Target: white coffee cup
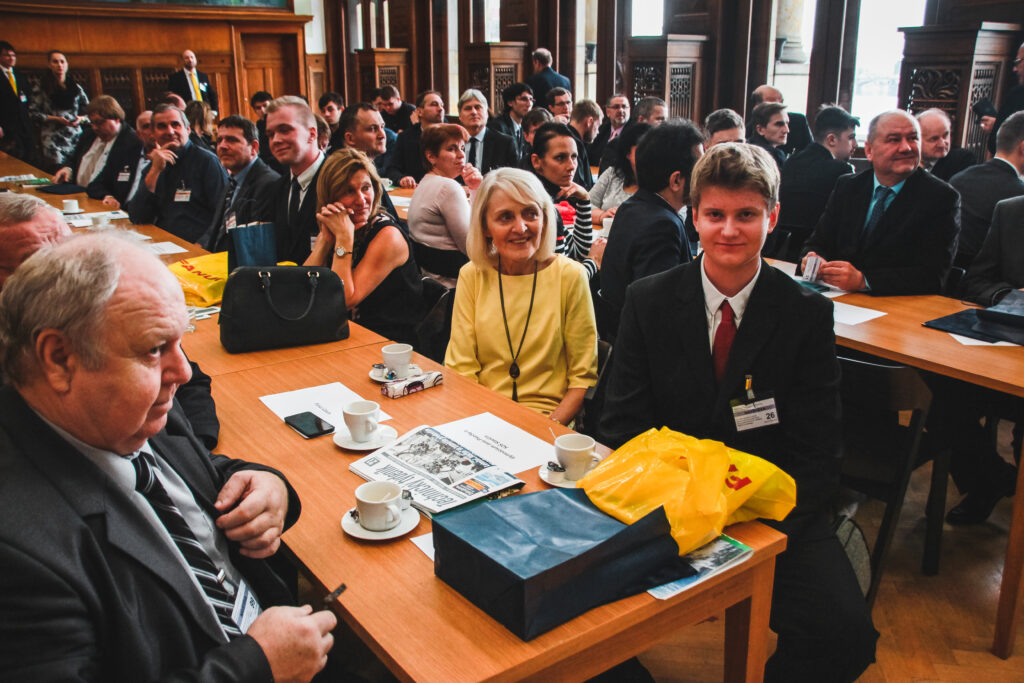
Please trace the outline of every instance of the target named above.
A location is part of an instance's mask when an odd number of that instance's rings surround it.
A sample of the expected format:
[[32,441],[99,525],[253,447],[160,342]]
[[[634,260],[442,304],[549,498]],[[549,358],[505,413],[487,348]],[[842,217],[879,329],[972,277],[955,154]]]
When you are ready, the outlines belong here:
[[409,368],[412,358],[413,347],[409,344],[399,343],[385,345],[382,349],[382,355],[384,364],[388,367],[389,373],[394,375],[394,379],[404,379],[408,377],[410,373]]
[[351,403],[343,409],[343,418],[354,441],[359,442],[367,442],[377,430],[379,418],[379,405],[374,401],[360,400]]
[[109,214],[102,214],[95,217],[92,223],[92,228],[95,230],[107,230],[113,227]]
[[76,212],[80,211],[79,202],[75,199],[68,199],[63,201],[63,208],[64,212]]
[[356,489],[355,493],[359,524],[366,529],[372,531],[386,531],[395,527],[400,522],[403,509],[408,506],[403,504],[402,488],[397,483],[386,481],[376,481],[363,484]]
[[555,441],[555,451],[558,462],[564,469],[564,481],[577,481],[585,476],[591,467],[594,454],[595,440],[589,436],[573,433],[557,437]]

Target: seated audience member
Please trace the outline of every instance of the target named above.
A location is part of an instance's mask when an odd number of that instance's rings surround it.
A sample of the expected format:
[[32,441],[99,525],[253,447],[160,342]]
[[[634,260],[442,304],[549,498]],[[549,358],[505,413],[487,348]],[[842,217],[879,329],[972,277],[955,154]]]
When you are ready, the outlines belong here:
[[951,149],[951,120],[946,112],[940,109],[928,109],[916,114],[921,131],[921,164],[923,168],[939,178],[947,182],[957,173],[978,163],[974,153],[962,148]]
[[352,320],[387,338],[400,342],[415,343],[414,326],[420,321],[422,302],[421,276],[406,234],[396,223],[394,218],[381,210],[380,200],[382,187],[374,166],[365,154],[349,147],[331,154],[321,168],[317,185],[319,231],[306,265],[330,267],[344,283],[345,298]]
[[[386,150],[386,130],[380,112],[368,103],[358,103],[346,109],[339,121],[339,127],[332,139],[340,142],[338,147],[332,146],[332,150],[347,148],[362,152],[373,162],[380,177],[382,168],[387,168],[381,161],[387,156],[392,156]],[[380,198],[381,208],[391,216],[404,231],[407,227],[397,216],[397,212],[386,190],[381,185]]]
[[839,107],[831,106],[820,109],[815,120],[814,142],[790,157],[782,168],[780,196],[781,209],[779,226],[791,233],[787,254],[776,254],[788,260],[798,260],[804,243],[817,224],[839,177],[854,173],[853,168],[849,161],[857,147],[856,130],[860,120]]
[[592,223],[599,226],[605,219],[614,217],[619,206],[635,193],[637,189],[635,154],[639,141],[646,132],[652,129],[649,124],[633,124],[621,137],[621,141],[617,147],[618,156],[615,164],[602,173],[591,190],[590,195],[592,206]]
[[255,122],[257,127],[260,150],[260,158],[274,171],[283,175],[286,171],[285,167],[278,163],[270,149],[270,145],[266,130],[266,113],[270,103],[274,99],[270,93],[263,91],[258,91],[252,97],[250,101],[251,106],[256,116]]
[[624,94],[616,93],[608,98],[605,107],[605,117],[593,142],[589,145],[587,150],[589,159],[593,162],[600,162],[606,146],[610,142],[615,139],[623,132],[630,117],[630,101]]
[[[649,96],[640,99],[637,103],[634,111],[636,119],[627,123],[627,127],[635,123],[647,123],[653,127],[657,127],[666,121],[668,109],[666,102],[658,97]],[[600,161],[599,173],[603,173],[606,169],[614,163],[617,153],[616,147],[617,141],[613,140],[606,146]]]
[[220,121],[217,132],[217,157],[228,174],[227,186],[218,210],[200,243],[208,251],[217,252],[229,249],[228,231],[239,225],[266,220],[274,211],[274,194],[281,177],[259,158],[259,145],[256,126],[249,120],[237,115],[232,115]]
[[959,196],[949,185],[920,168],[919,129],[917,121],[906,112],[891,110],[878,115],[869,123],[865,152],[874,167],[859,174],[840,177],[821,217],[804,248],[803,266],[808,256],[815,255],[823,259],[818,272],[820,280],[847,291],[866,291],[874,295],[941,294],[953,258],[959,226]]
[[576,139],[579,157],[576,173],[573,180],[589,191],[593,186],[594,180],[587,151],[587,147],[595,138],[602,119],[600,107],[594,101],[585,99],[578,101],[572,111],[569,123],[570,130]]
[[488,115],[488,106],[486,97],[478,89],[468,89],[459,98],[459,121],[469,134],[467,149],[467,161],[483,175],[496,168],[512,166],[517,166],[519,161],[516,151],[515,141],[509,136],[487,127]]
[[551,88],[558,87],[569,89],[571,85],[569,79],[553,70],[551,66],[553,62],[552,54],[547,48],[539,47],[532,52],[531,57],[533,72],[525,81],[530,85],[538,102],[546,103],[546,94]]
[[[933,392],[933,401],[927,424],[929,445],[933,448],[948,448],[950,452],[950,473],[958,490],[963,496],[962,500],[947,513],[946,521],[953,525],[976,524],[985,521],[999,501],[1014,494],[1018,470],[1000,456],[993,440],[981,423],[983,416],[987,421],[994,415],[1015,419],[1016,425],[1013,431],[1012,451],[1019,467],[1021,447],[1021,427],[1024,423],[1024,403],[1022,399],[940,375],[926,374],[925,378]],[[964,279],[964,297],[984,307],[996,304],[1009,292],[1024,286],[1024,198],[1020,196],[999,201],[995,206],[987,236]],[[1005,121],[997,134],[1009,137],[1007,129],[1017,114]],[[957,175],[997,162],[993,160]]]
[[[425,166],[430,169],[415,190],[409,207],[408,222],[416,262],[425,273],[437,278],[449,286],[454,286],[461,267],[468,261],[466,243],[470,219],[470,208],[466,193],[466,187],[472,193],[477,189],[482,178],[479,172],[466,164],[465,141],[468,136],[464,128],[453,124],[442,124],[424,131],[421,142]],[[454,180],[461,176],[466,184],[465,188]]]
[[[698,260],[634,282],[628,289],[610,371],[601,427],[605,443],[617,447],[647,429],[665,427],[699,438],[713,439],[772,462],[796,479],[797,504],[784,521],[765,521],[788,535],[787,547],[776,562],[770,626],[778,635],[778,646],[766,666],[764,680],[770,683],[801,681],[854,681],[874,659],[877,634],[848,558],[833,532],[832,503],[840,481],[840,398],[831,302],[807,290],[762,260],[759,253],[778,216],[779,173],[769,154],[754,146],[731,143],[714,146],[695,166],[689,196],[704,250]],[[739,431],[731,401],[748,404],[747,389],[774,402],[778,424]]]
[[597,336],[586,272],[578,263],[555,253],[556,213],[549,197],[535,177],[519,169],[500,169],[486,176],[474,200],[468,246],[471,262],[462,267],[456,291],[451,336],[444,365],[563,424],[569,425],[582,405],[586,389],[597,382]]
[[[789,133],[786,144],[781,148],[788,156],[806,147],[812,140],[812,134],[805,115],[787,110],[787,114],[789,118]],[[754,90],[748,100],[748,105],[751,111],[762,102],[770,102],[784,104],[784,97],[780,89],[764,84]],[[748,119],[747,135],[748,139],[755,132],[752,123]]]
[[783,150],[788,138],[789,128],[789,121],[784,104],[778,103],[765,102],[755,107],[751,115],[751,120],[754,130],[753,134],[748,138],[748,142],[766,150],[776,162],[780,172],[788,156]]
[[345,107],[343,98],[340,93],[331,91],[323,94],[318,100],[318,106],[321,115],[329,126],[330,133],[334,133],[338,127],[340,117]]
[[226,173],[213,153],[189,141],[190,128],[183,111],[170,105],[160,104],[155,109],[151,120],[157,145],[151,153],[148,169],[135,194],[127,204],[126,209],[133,223],[151,223],[189,242],[196,242],[206,231],[219,207],[218,203],[223,197],[227,178]]
[[704,120],[705,144],[707,149],[724,142],[745,142],[744,123],[742,117],[732,109],[725,108],[716,110],[709,114]]
[[534,106],[534,98],[532,89],[524,83],[516,82],[502,90],[502,97],[504,104],[504,110],[502,114],[489,120],[488,126],[514,139],[516,144],[517,157],[522,158],[525,143],[522,133],[522,127],[523,119]]
[[[196,680],[308,680],[324,666],[336,619],[331,612],[292,607],[290,591],[265,561],[279,549],[281,533],[298,519],[300,501],[279,472],[264,466],[210,454],[189,428],[174,394],[191,376],[180,344],[188,322],[180,285],[161,262],[138,244],[112,234],[92,234],[45,249],[28,259],[6,283],[0,296],[0,368],[8,384],[0,390],[0,468],[4,473],[0,510],[9,522],[0,532],[0,606],[5,616],[0,629],[0,675],[3,679],[138,681],[177,678]],[[253,598],[262,610],[241,608]],[[61,647],[54,647],[53,634],[60,634]]]
[[142,152],[143,145],[136,136],[134,130],[124,122],[125,112],[113,97],[101,95],[90,102],[85,108],[91,127],[84,132],[66,166],[58,170],[54,177],[56,183],[70,182],[86,187],[87,194],[94,199],[101,199],[105,205],[117,209],[127,200]]
[[555,118],[556,121],[568,124],[572,113],[573,105],[572,94],[567,88],[561,87],[555,87],[548,90],[545,96],[545,105]]
[[320,231],[316,216],[318,208],[317,193],[317,179],[325,157],[318,144],[318,133],[313,112],[303,99],[293,96],[283,96],[272,101],[268,107],[267,132],[276,161],[289,170],[278,183],[275,193],[273,218],[275,227],[275,238],[278,261],[304,262],[310,255],[311,244]]
[[189,138],[191,142],[210,151],[214,150],[215,144],[213,132],[214,115],[208,103],[194,100],[186,105],[185,114],[191,130]]
[[965,268],[969,267],[984,241],[989,229],[996,204],[1004,199],[1024,195],[1024,181],[1020,178],[1024,171],[1024,112],[1019,112],[1006,119],[997,135],[996,152],[994,158],[984,163],[971,166],[952,177],[949,182],[959,193],[961,198],[960,229],[957,255],[953,265]]
[[331,135],[331,129],[326,119],[321,115],[314,113],[314,117],[316,121],[317,129],[317,140],[318,148],[326,154],[329,154],[331,150],[329,150]]
[[560,213],[556,211],[556,224],[555,252],[583,263],[590,278],[599,270],[604,240],[593,241],[591,218],[591,206],[588,192],[573,180],[578,161],[576,140],[566,124],[551,122],[539,127],[534,136],[534,150],[531,157],[534,171],[553,202],[566,201],[575,211],[574,225],[571,230],[565,227]]
[[392,156],[391,164],[386,175],[396,184],[404,188],[415,188],[426,172],[424,167],[420,141],[422,133],[431,127],[445,123],[445,113],[443,100],[440,91],[428,90],[417,95],[417,113],[419,122],[402,132],[398,137]]
[[544,107],[535,107],[524,118],[522,127],[524,140],[523,155],[520,166],[523,170],[533,171],[532,157],[534,136],[537,130],[546,123],[554,121],[554,118],[548,110]]
[[679,212],[688,202],[689,178],[696,162],[703,154],[703,135],[695,125],[689,121],[669,122],[651,130],[642,137],[635,153],[638,190],[621,205],[616,213],[602,265],[599,311],[602,336],[610,341],[615,337],[627,287],[638,279],[664,271],[691,260],[691,250]]
[[411,127],[414,123],[412,119],[416,109],[411,103],[403,102],[398,90],[392,85],[384,85],[377,90],[374,104],[382,116],[386,127],[395,133],[399,134]]

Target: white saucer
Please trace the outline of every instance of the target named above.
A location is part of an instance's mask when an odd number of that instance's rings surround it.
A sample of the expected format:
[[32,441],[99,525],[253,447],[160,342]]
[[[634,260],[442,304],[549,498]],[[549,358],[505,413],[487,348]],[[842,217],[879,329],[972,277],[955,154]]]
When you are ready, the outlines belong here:
[[336,445],[347,450],[363,451],[374,450],[389,445],[397,439],[398,434],[395,428],[385,425],[378,425],[377,429],[369,441],[362,442],[358,442],[352,439],[350,432],[342,427],[335,431],[333,439]]
[[80,208],[80,209],[76,211],[72,211],[64,210],[61,212],[65,215],[75,215],[85,213],[85,209]]
[[370,531],[361,526],[350,514],[353,508],[344,514],[341,520],[341,526],[344,532],[356,538],[364,540],[384,540],[393,539],[406,534],[415,529],[420,520],[420,513],[414,508],[410,507],[403,511],[398,525],[386,531]]
[[546,463],[538,468],[538,474],[542,481],[550,486],[561,488],[576,488],[577,481],[566,480],[564,479],[556,482],[549,479],[551,473]]
[[[369,375],[370,379],[378,383],[383,383],[388,381],[385,376],[386,369],[375,367],[370,370]],[[421,374],[423,371],[417,364],[410,364],[409,369],[409,376]]]

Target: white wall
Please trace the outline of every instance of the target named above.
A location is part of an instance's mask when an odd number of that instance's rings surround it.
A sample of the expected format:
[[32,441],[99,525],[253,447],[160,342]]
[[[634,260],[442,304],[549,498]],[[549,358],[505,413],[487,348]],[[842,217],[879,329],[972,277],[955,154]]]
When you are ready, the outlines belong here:
[[306,50],[307,54],[324,54],[326,49],[323,0],[294,0],[294,13],[300,15],[306,14],[314,16],[312,20],[306,23],[304,27]]

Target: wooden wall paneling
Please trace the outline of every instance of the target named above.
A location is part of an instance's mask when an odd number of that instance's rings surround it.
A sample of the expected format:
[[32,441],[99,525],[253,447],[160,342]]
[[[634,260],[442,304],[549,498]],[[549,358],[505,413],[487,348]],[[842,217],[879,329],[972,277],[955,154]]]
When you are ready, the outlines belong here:
[[626,36],[625,31],[628,0],[598,0],[597,66],[596,85],[599,104],[603,105],[612,94],[625,91],[625,75],[628,68],[628,52],[626,48]]
[[326,89],[341,93],[346,104],[353,101],[354,93],[350,88],[350,81],[347,77],[348,51],[347,24],[348,18],[346,0],[324,0],[324,15],[326,62]]
[[487,98],[492,112],[499,115],[503,108],[501,93],[505,88],[518,81],[523,81],[525,77],[524,62],[528,60],[527,44],[523,42],[501,42],[499,43],[480,43],[467,46],[463,54],[463,60],[465,65],[464,88],[478,88]]
[[657,37],[639,37],[628,40],[630,69],[627,86],[628,95],[634,103],[643,97],[654,96],[666,99],[670,116],[694,119],[701,117],[705,105],[702,93],[705,69],[704,52],[709,37],[701,35],[670,35]]
[[535,30],[538,17],[536,0],[502,0],[500,7],[500,39],[504,42],[526,42],[532,50],[536,44]]
[[330,91],[328,84],[327,71],[327,59],[325,55],[316,54],[314,55],[306,54],[305,61],[305,76],[307,83],[307,89],[309,101],[315,104],[323,93]]
[[391,18],[391,47],[409,49],[409,73],[408,90],[402,92],[403,99],[414,103],[417,93],[433,87],[434,77],[435,43],[438,39],[432,27],[434,4],[433,0],[389,0],[389,14]]
[[817,0],[813,41],[809,71],[806,112],[809,122],[813,124],[814,115],[819,105],[825,102],[838,102],[840,90],[840,68],[848,32],[852,30],[854,47],[856,42],[856,21],[853,27],[847,28],[847,8],[848,0]]
[[1019,0],[929,0],[929,6],[926,15],[928,24],[946,25],[975,25],[985,21],[1024,24],[1024,4]]
[[712,21],[712,5],[719,4],[714,0],[664,0],[664,29],[666,33],[689,34],[703,34],[710,33],[714,25]]
[[409,76],[408,61],[409,57],[407,48],[373,48],[360,50],[356,52],[358,62],[359,88],[357,95],[360,101],[367,101],[370,91],[382,85],[393,85],[402,93],[408,92]]
[[432,29],[432,48],[431,80],[421,89],[433,89],[441,92],[443,101],[449,99],[447,94],[449,86],[449,59],[448,50],[449,32],[458,28],[450,26],[447,20],[448,3],[456,0],[432,0],[432,13],[429,18]]

